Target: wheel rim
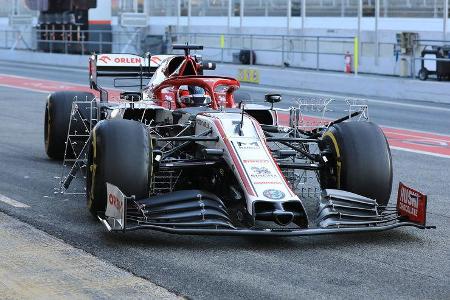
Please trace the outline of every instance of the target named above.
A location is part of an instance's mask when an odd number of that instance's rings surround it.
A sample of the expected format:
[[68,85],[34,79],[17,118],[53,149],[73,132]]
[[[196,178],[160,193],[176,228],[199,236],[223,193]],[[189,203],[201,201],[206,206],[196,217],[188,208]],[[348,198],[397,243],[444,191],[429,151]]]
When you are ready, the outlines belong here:
[[[93,151],[95,140],[93,141],[90,142],[88,151],[87,155],[87,159],[88,163],[87,162],[86,183],[86,195],[87,205],[90,210],[94,210],[93,203],[93,196],[94,190],[93,192],[95,173],[95,169],[93,173],[93,165],[95,164],[94,159]],[[91,137],[93,136],[92,134]]]
[[47,152],[48,150],[49,142],[50,130],[50,126],[49,121],[50,123],[49,111],[49,107],[47,102],[45,112],[44,130],[44,136],[45,148]]

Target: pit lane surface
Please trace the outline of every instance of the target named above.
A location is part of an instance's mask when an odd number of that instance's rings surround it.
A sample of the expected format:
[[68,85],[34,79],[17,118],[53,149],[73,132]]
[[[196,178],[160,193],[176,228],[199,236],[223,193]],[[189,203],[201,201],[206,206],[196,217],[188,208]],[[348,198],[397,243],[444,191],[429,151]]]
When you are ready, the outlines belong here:
[[[46,159],[42,138],[45,94],[0,87],[0,194],[25,204],[30,207],[15,207],[0,201],[0,209],[104,260],[185,296],[196,298],[323,298],[327,297],[350,298],[447,298],[450,293],[450,201],[448,182],[450,171],[450,159],[393,150],[395,183],[400,180],[428,194],[428,222],[439,227],[435,230],[424,231],[408,228],[368,235],[357,234],[321,237],[256,239],[223,237],[177,236],[148,231],[119,234],[109,234],[86,210],[84,197],[55,195],[53,191],[61,171],[59,163]],[[448,134],[450,115],[448,111],[404,106],[402,110],[379,104],[371,111],[372,120],[385,125]],[[2,73],[86,84],[86,73],[54,70],[38,67],[7,66],[0,63]],[[256,98],[262,92],[251,92]],[[423,106],[442,107],[429,103]]]
[[[296,98],[300,98],[304,106],[305,98],[311,99],[314,104],[328,103],[321,109],[327,113],[323,114],[317,111],[317,106],[312,106],[308,104],[302,108],[302,112],[306,115],[304,120],[309,124],[302,124],[315,127],[339,118],[346,114],[349,108],[355,110],[355,104],[360,104],[361,100],[348,99],[346,95],[333,95],[333,101],[328,101],[330,95],[319,93],[292,91],[276,90],[276,92],[285,94],[287,99],[281,105],[285,107],[296,106],[298,102]],[[450,158],[450,136],[437,134],[428,132],[410,130],[386,126],[383,126],[383,130],[387,138],[391,148],[407,151],[443,157]],[[71,90],[93,92],[98,97],[99,93],[90,89],[85,85],[75,83],[4,74],[0,74],[0,86],[24,89],[24,90],[48,93],[61,90]],[[403,103],[395,101],[390,101],[375,99],[370,99],[371,104],[379,105],[386,104],[390,106],[398,106],[411,108],[423,108],[443,112],[450,112],[447,107],[440,107],[418,104]],[[243,86],[243,90],[249,90],[254,94],[252,99],[250,93],[247,98],[245,103],[262,103],[263,95],[256,92],[261,91],[267,92],[268,87]],[[287,109],[279,115],[280,124],[287,125],[289,118],[289,114]],[[119,89],[113,89],[109,91],[109,101],[116,101],[119,97]],[[386,112],[376,110],[378,116],[385,117]],[[370,112],[365,110],[364,115],[370,117]],[[136,84],[131,82],[128,84]]]

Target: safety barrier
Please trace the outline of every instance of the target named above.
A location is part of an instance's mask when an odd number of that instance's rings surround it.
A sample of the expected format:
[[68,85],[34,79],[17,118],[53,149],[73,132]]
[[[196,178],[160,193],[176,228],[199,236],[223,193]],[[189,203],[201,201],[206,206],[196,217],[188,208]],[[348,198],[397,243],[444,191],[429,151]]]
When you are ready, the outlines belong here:
[[[327,71],[372,73],[390,75],[398,75],[398,66],[402,61],[395,58],[396,44],[384,42],[358,41],[354,36],[315,36],[240,34],[189,33],[176,32],[162,38],[157,42],[164,44],[159,49],[167,49],[173,43],[190,42],[204,45],[205,49],[202,54],[206,59],[228,63],[242,63],[242,55],[245,62],[249,64],[288,67]],[[0,48],[9,49],[23,49],[55,53],[88,54],[92,52],[125,52],[141,54],[150,50],[146,48],[147,42],[145,29],[114,29],[113,31],[99,30],[39,30],[34,28],[25,30],[6,30],[0,31]],[[415,64],[417,59],[415,55],[408,72],[408,76],[414,76],[417,72]],[[153,50],[160,54],[165,51]]]

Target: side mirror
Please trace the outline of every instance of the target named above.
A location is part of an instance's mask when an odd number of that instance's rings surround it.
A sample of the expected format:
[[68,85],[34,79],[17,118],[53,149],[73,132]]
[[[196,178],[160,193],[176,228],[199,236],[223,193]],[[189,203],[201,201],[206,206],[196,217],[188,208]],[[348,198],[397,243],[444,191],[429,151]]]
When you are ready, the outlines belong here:
[[282,98],[281,94],[266,94],[265,97],[265,101],[269,103],[271,103],[271,108],[273,111],[274,103],[279,103],[282,99]]
[[272,104],[280,102],[282,99],[282,95],[280,94],[266,94],[265,97],[265,101]]

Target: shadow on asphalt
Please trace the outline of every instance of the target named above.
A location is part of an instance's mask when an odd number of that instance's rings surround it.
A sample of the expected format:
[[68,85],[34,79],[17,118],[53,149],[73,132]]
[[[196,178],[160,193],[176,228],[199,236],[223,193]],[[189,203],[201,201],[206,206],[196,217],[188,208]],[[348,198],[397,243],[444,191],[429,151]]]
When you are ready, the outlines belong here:
[[354,247],[356,243],[363,246],[372,245],[380,245],[387,246],[411,244],[417,245],[423,242],[421,238],[407,231],[409,229],[399,229],[394,231],[365,234],[345,234],[324,236],[306,237],[264,237],[266,238],[250,237],[186,236],[175,235],[162,233],[146,230],[140,232],[118,233],[114,233],[104,232],[100,238],[109,244],[113,242],[115,246],[132,246],[136,248],[151,248],[196,249],[204,251],[207,249],[216,250],[232,248],[236,250],[253,248],[259,251],[266,251],[293,249],[296,250],[309,250],[321,248],[343,249],[349,247]]

